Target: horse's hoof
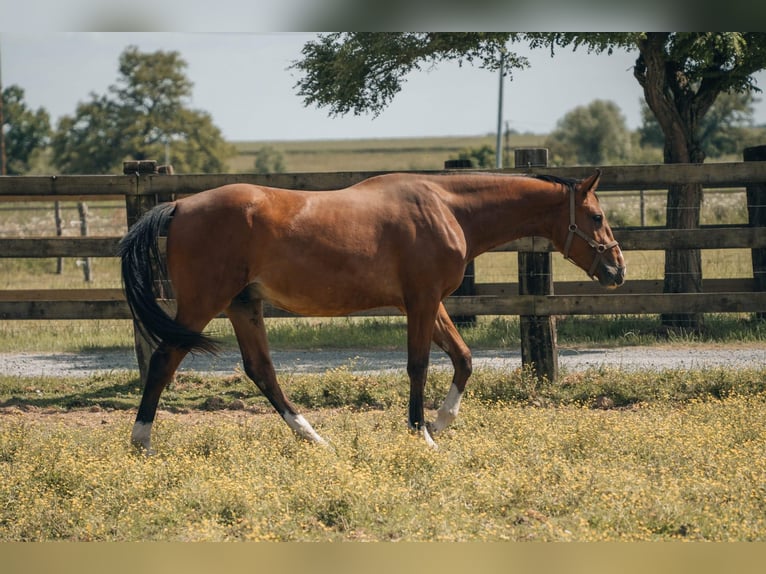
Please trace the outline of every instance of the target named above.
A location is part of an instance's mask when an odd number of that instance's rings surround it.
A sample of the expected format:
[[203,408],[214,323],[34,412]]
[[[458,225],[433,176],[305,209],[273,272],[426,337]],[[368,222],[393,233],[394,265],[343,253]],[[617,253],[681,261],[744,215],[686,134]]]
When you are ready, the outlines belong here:
[[428,423],[422,427],[418,428],[411,428],[412,433],[421,436],[424,440],[429,448],[436,450],[439,448],[432,438],[430,433],[428,429],[429,425]]
[[135,454],[144,456],[148,457],[156,455],[156,451],[149,446],[139,442],[132,441],[131,444],[135,453]]

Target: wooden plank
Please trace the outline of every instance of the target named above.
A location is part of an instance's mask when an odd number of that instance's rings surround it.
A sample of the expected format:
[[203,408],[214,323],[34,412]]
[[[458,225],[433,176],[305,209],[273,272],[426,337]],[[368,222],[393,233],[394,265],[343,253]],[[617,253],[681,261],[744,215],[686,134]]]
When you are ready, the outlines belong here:
[[660,314],[666,312],[741,313],[756,312],[766,310],[766,293],[712,293],[666,294],[657,293],[634,295],[559,295],[546,297],[536,296],[462,298],[448,301],[447,308],[456,312],[463,312],[467,309],[474,309],[475,314],[492,315],[540,314],[545,315],[612,315],[635,314]]
[[0,258],[10,258],[14,257],[25,258],[66,257],[115,257],[117,253],[117,247],[120,237],[106,237],[90,236],[88,237],[52,237],[0,238]]
[[[660,314],[666,312],[745,313],[766,311],[766,293],[714,293],[668,294],[653,293],[630,295],[577,295],[494,297],[481,296],[473,297],[451,297],[444,303],[451,314],[502,315],[599,315]],[[132,319],[126,302],[122,300],[51,300],[11,301],[0,299],[0,320]],[[398,310],[391,308],[369,310],[352,314],[354,316],[392,316],[401,315]],[[296,317],[292,314],[266,305],[265,317]]]
[[[725,278],[723,279],[703,279],[703,289],[707,293],[754,292],[756,284],[754,278]],[[586,294],[597,295],[607,293],[596,281],[560,281],[554,283],[554,295],[582,295]],[[629,280],[613,293],[617,295],[663,293],[663,279],[653,279],[651,280]],[[480,296],[494,296],[499,297],[514,296],[518,295],[518,283],[476,283],[476,294]]]
[[97,202],[99,203],[92,207],[97,208],[104,207],[101,202],[123,202],[125,195],[110,195],[106,194],[92,195],[77,195],[70,195],[53,197],[44,195],[0,195],[0,208],[6,208],[6,202],[16,202],[37,204],[57,200],[64,202],[77,202],[84,201],[95,204]]
[[[132,319],[127,302],[122,298],[105,296],[101,299],[87,300],[68,299],[64,300],[31,298],[25,299],[28,294],[24,294],[18,299],[12,299],[4,295],[0,297],[0,320],[57,320],[96,319]],[[351,314],[350,316],[365,316],[369,317],[390,316],[400,316],[401,312],[394,308],[381,308],[363,311]],[[271,318],[298,318],[301,317],[270,305],[264,305],[264,316]],[[173,308],[174,301],[163,301],[159,303],[169,309]],[[222,313],[219,318],[225,317]]]
[[[294,189],[318,190],[335,189],[348,186],[373,176],[389,172],[369,171],[361,172],[293,173],[281,174],[202,174],[168,175],[155,174],[139,175],[62,175],[40,176],[7,176],[0,179],[0,197],[43,196],[58,197],[69,196],[73,197],[167,193],[188,194],[230,183],[240,182]],[[617,166],[603,166],[600,190],[616,190],[663,189],[672,184],[699,183],[708,188],[743,186],[749,183],[766,181],[766,162],[732,162],[726,163]],[[582,178],[591,175],[595,167],[566,167],[562,168],[535,168],[533,173]],[[490,172],[523,174],[530,172],[525,167],[499,170],[481,170]],[[414,173],[455,173],[447,170],[411,172]],[[140,186],[136,185],[136,178],[146,178],[147,184]]]
[[[51,301],[125,301],[123,290],[119,288],[86,289],[30,289],[0,290],[0,301],[12,302]],[[612,297],[630,295],[662,294],[662,280],[630,280],[617,291],[608,292],[595,282],[560,282],[554,283],[555,296],[572,295],[601,295]],[[704,279],[704,286],[706,294],[725,293],[751,293],[756,282],[751,278],[740,278],[738,279]],[[518,297],[518,283],[485,283],[477,285],[477,295],[482,301]],[[273,316],[295,316],[285,312],[281,312],[274,307]],[[374,317],[376,310],[370,310],[358,314]],[[400,314],[396,312],[390,313],[386,311],[383,315]],[[452,297],[447,300],[452,301],[461,297]]]
[[[642,228],[618,229],[614,231],[624,251],[637,250],[665,250],[670,243],[679,248],[721,249],[738,248],[766,248],[766,228],[757,228],[737,226],[729,227],[707,227],[691,230],[682,230]],[[0,257],[98,256],[103,257],[115,256],[120,237],[92,237],[46,237],[0,238]],[[542,238],[524,238],[504,245],[493,250],[493,252],[505,252],[526,251],[543,252],[555,250],[550,242]]]
[[[733,249],[744,248],[748,249],[766,247],[766,227],[728,226],[704,226],[698,229],[668,229],[663,227],[625,228],[617,228],[613,230],[615,238],[623,251],[648,250],[664,250],[671,246],[678,249]],[[542,238],[523,238],[503,245],[491,251],[496,252],[532,251],[536,252],[555,251],[552,242]]]
[[640,314],[683,313],[744,313],[766,311],[766,293],[685,293],[683,294],[657,294],[623,295],[616,296],[608,295],[558,296],[545,300],[539,298],[535,303],[535,307],[541,312],[572,315]]
[[126,301],[28,301],[24,302],[4,301],[0,300],[0,320],[61,320],[84,319],[128,319],[132,318]]
[[[766,248],[766,228],[737,227],[706,227],[690,230],[675,230],[660,228],[656,229],[648,228],[617,229],[614,234],[624,251],[643,250],[664,250],[670,244],[677,248],[724,249],[741,248]],[[0,257],[111,257],[115,256],[120,237],[46,237],[0,238]],[[507,244],[493,250],[493,252],[546,252],[555,250],[550,242],[541,238],[525,238]]]
[[675,229],[629,228],[614,230],[615,237],[623,250],[663,250],[671,246],[675,249],[720,249],[743,248],[766,247],[766,228],[761,228],[738,226],[707,226],[697,229],[679,230]]
[[[664,164],[625,166],[601,166],[602,176],[599,188],[604,191],[619,191],[647,189],[663,189],[673,184],[699,183],[708,188],[743,186],[748,183],[766,181],[766,162],[732,162],[726,163],[692,164]],[[282,174],[202,174],[169,176],[148,175],[142,176],[150,179],[150,183],[142,193],[173,193],[184,194],[193,193],[227,184],[240,182],[292,189],[315,190],[326,190],[346,187],[368,178],[390,172],[370,171],[359,172],[294,173]],[[531,170],[536,174],[547,174],[565,177],[583,178],[593,174],[594,167],[542,168]],[[531,171],[525,167],[499,170],[479,170],[486,173],[510,173],[525,174]],[[410,173],[434,174],[439,173],[454,173],[454,171],[440,170],[436,171],[415,171]],[[470,170],[459,170],[465,173]]]
[[[727,163],[681,164],[664,164],[617,166],[603,166],[598,168],[603,172],[598,189],[603,191],[664,189],[673,184],[683,184],[698,183],[707,188],[742,186],[750,182],[759,182],[766,181],[766,162],[729,162]],[[582,179],[593,174],[595,167],[561,167],[557,168],[536,168],[532,171],[537,174],[545,174]],[[502,171],[510,173],[526,173],[531,170],[514,168]]]
[[7,176],[0,178],[0,198],[22,196],[43,196],[58,197],[71,196],[78,197],[127,195],[135,193],[135,176],[115,175],[53,175],[51,176]]
[[20,302],[33,301],[125,301],[123,290],[119,288],[110,288],[90,289],[85,288],[81,289],[46,289],[42,290],[34,289],[0,290],[0,301],[16,301]]

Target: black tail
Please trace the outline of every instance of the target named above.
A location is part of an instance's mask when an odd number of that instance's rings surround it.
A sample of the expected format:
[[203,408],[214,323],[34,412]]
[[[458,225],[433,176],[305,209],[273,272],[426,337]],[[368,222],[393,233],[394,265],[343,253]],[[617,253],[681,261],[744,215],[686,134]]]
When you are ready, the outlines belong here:
[[169,223],[175,209],[175,203],[165,203],[157,206],[148,212],[132,227],[119,243],[118,253],[121,259],[121,266],[123,286],[128,304],[135,319],[145,336],[156,344],[162,343],[191,351],[216,352],[217,346],[214,341],[205,335],[191,330],[178,323],[166,314],[156,301],[154,289],[155,280],[166,278],[167,274],[158,243],[160,232],[168,229]]

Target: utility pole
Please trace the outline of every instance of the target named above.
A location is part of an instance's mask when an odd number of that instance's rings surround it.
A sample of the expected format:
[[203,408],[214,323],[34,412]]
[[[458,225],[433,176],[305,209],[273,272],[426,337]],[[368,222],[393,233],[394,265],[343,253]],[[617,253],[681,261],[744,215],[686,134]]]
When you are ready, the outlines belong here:
[[2,60],[1,41],[0,43],[0,176],[3,176],[7,174],[5,142],[4,120],[3,99],[2,95],[3,93],[2,70]]
[[503,109],[503,95],[504,73],[504,61],[505,55],[503,51],[500,56],[499,69],[499,84],[498,107],[496,146],[496,168],[501,169],[503,166],[502,139]]

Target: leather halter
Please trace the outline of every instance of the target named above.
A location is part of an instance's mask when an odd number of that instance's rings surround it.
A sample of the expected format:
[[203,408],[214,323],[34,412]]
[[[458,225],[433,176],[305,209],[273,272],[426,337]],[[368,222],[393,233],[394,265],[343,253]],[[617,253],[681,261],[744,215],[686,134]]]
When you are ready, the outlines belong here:
[[570,220],[567,237],[563,252],[564,257],[568,260],[574,262],[569,256],[569,253],[574,236],[577,235],[588,243],[596,252],[593,262],[588,272],[588,276],[595,279],[595,272],[602,258],[604,253],[613,248],[618,246],[618,242],[614,240],[606,244],[598,243],[593,239],[580,230],[575,222],[575,188],[571,187],[569,191],[570,205]]

